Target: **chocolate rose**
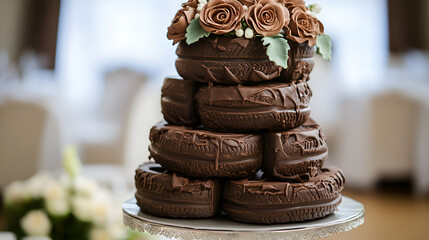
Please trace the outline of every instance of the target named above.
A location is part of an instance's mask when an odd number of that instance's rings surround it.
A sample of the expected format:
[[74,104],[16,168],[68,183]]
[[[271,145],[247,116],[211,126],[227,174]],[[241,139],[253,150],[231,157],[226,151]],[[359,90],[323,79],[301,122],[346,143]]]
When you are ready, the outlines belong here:
[[278,2],[282,4],[282,5],[286,7],[291,11],[293,8],[298,7],[302,9],[302,10],[306,10],[306,6],[304,1],[302,0],[278,0]]
[[287,35],[287,38],[299,43],[303,43],[307,41],[309,46],[314,46],[316,43],[318,35],[324,33],[324,27],[322,23],[316,18],[308,14],[302,9],[297,7],[292,10],[291,14],[291,18],[289,26],[284,29]]
[[239,0],[242,4],[248,7],[257,3],[259,1],[257,0]]
[[188,6],[193,8],[197,8],[198,4],[198,0],[188,0],[188,2],[183,3],[182,6],[184,8],[188,7]]
[[210,0],[202,9],[200,13],[200,23],[203,28],[208,32],[216,34],[225,34],[230,32],[241,28],[241,20],[244,16],[245,12],[243,5],[237,0]]
[[188,7],[183,8],[177,12],[171,24],[168,28],[167,37],[168,39],[173,40],[173,45],[177,43],[186,38],[186,36],[185,38],[186,30],[190,22],[194,17],[196,13],[196,9],[188,6]]
[[290,19],[289,12],[286,8],[276,1],[274,0],[260,0],[257,4],[250,6],[246,14],[245,18],[248,25],[253,28],[255,32],[264,36],[272,36],[278,34],[284,26],[288,24]]

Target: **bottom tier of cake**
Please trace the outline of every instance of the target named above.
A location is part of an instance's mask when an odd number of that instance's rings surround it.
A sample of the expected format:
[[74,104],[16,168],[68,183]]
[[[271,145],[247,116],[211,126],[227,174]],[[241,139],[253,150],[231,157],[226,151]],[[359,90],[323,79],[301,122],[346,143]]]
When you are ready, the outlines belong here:
[[234,180],[202,178],[191,178],[163,169],[161,165],[152,163],[141,165],[136,171],[135,182],[137,190],[136,195],[137,203],[141,210],[153,215],[172,218],[206,218],[216,216],[222,209],[229,218],[236,221],[248,223],[269,224],[305,221],[324,217],[334,212],[340,203],[342,198],[341,194],[345,181],[342,171],[336,168],[322,168],[316,175],[305,182],[297,183],[285,181],[267,181],[261,171],[250,178],[242,180]]

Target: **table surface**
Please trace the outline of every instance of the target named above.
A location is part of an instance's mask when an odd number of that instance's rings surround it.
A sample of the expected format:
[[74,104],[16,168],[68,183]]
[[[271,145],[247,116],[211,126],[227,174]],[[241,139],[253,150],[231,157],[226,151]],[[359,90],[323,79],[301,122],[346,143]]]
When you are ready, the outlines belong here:
[[220,239],[241,239],[245,240],[262,239],[311,239],[324,237],[350,230],[359,226],[364,223],[364,206],[360,203],[350,198],[343,196],[342,202],[339,206],[336,212],[324,218],[300,223],[294,223],[267,225],[245,224],[232,221],[224,216],[206,219],[174,219],[157,217],[141,212],[134,197],[123,204],[124,220],[125,225],[134,230],[142,232],[147,232],[154,235],[161,235],[170,238],[179,238],[184,240],[199,239],[203,240]]

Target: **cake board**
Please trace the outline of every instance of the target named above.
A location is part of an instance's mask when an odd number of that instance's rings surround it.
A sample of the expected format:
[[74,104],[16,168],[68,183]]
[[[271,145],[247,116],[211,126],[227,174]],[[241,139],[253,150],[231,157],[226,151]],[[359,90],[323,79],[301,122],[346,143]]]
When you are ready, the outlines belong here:
[[342,201],[336,212],[324,218],[319,219],[306,222],[268,225],[244,224],[229,220],[226,216],[222,215],[214,218],[204,219],[176,219],[156,217],[139,211],[135,197],[122,204],[124,224],[130,228],[142,232],[146,232],[155,235],[161,235],[170,238],[174,238],[186,240],[191,240],[195,239],[204,240],[234,239],[241,240],[272,239],[272,240],[289,239],[310,239],[321,238],[336,234],[356,228],[364,223],[364,208],[363,204],[343,195]]

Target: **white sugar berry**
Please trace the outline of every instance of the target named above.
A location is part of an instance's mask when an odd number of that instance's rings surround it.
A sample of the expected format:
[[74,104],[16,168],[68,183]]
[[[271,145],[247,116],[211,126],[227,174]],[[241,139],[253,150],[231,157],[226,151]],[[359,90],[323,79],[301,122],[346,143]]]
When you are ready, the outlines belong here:
[[254,33],[252,29],[250,28],[246,28],[245,32],[244,34],[245,38],[249,39],[254,37]]
[[244,30],[242,29],[240,29],[235,32],[235,33],[237,37],[243,37],[244,33]]

